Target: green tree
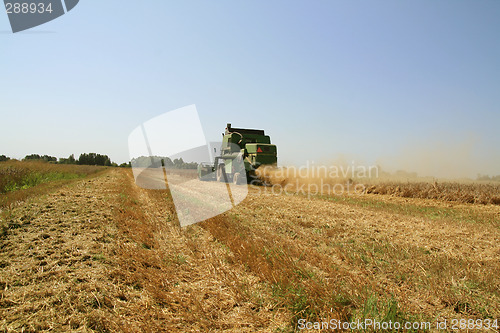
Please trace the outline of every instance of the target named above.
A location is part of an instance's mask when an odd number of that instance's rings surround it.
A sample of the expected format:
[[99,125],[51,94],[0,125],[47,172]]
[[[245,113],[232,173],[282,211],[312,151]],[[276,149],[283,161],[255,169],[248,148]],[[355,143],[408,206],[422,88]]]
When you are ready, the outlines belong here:
[[31,154],[26,156],[25,156],[24,160],[42,160],[48,162],[57,162],[57,158],[52,156],[46,155],[41,156],[37,154]]
[[78,160],[78,164],[83,165],[94,165],[107,166],[111,166],[112,164],[111,160],[110,159],[107,155],[103,155],[94,153],[85,153],[81,154]]

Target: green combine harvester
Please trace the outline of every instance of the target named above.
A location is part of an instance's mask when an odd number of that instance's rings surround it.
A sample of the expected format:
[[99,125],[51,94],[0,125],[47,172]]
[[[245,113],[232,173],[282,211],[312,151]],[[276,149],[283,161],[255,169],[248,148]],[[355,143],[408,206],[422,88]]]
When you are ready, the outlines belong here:
[[260,182],[254,171],[262,165],[277,165],[277,150],[276,145],[271,144],[270,136],[264,134],[264,130],[232,128],[231,124],[227,124],[222,143],[220,156],[216,156],[213,164],[202,163],[198,165],[198,177],[200,180],[209,181],[232,182],[236,184],[242,184],[246,182],[251,184],[255,184]]

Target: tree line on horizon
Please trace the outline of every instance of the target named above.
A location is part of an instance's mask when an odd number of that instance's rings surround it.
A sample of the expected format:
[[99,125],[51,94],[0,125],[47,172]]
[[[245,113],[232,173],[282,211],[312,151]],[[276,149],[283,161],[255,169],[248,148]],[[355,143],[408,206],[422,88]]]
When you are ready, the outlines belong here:
[[496,181],[500,182],[500,175],[493,176],[478,174],[477,179],[477,180],[482,181]]
[[131,160],[131,166],[135,167],[148,168],[158,168],[164,166],[165,168],[176,169],[196,169],[199,163],[193,162],[184,162],[182,158],[175,158],[173,161],[170,157],[154,156],[140,156]]
[[[131,167],[132,165],[135,167],[160,167],[164,165],[166,168],[181,169],[196,169],[198,164],[195,162],[184,162],[182,158],[172,160],[168,157],[161,157],[157,156],[149,157],[143,156],[133,159],[127,163],[123,163],[119,165],[111,160],[107,155],[105,155],[94,153],[82,153],[77,160],[73,153],[67,158],[58,158],[53,156],[34,154],[27,155],[21,160],[26,161],[43,161],[48,163],[59,164],[90,165],[118,167]],[[0,155],[0,162],[12,160],[11,158],[5,155]]]
[[[58,158],[53,156],[45,155],[34,154],[26,155],[21,161],[41,161],[56,164],[63,164],[86,165],[111,166],[116,167],[129,167],[131,163],[123,163],[119,165],[116,163],[112,162],[110,158],[106,155],[99,154],[95,153],[82,153],[77,160],[73,153],[67,158]],[[5,155],[0,155],[0,162],[11,160],[11,158]]]

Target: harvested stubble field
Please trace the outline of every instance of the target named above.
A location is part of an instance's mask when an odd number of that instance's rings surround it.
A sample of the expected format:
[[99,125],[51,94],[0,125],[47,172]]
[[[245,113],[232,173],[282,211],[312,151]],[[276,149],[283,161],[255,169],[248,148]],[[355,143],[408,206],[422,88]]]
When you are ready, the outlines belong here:
[[273,193],[269,187],[250,187],[248,197],[233,210],[204,222],[181,229],[177,225],[175,211],[169,192],[164,190],[144,190],[136,186],[130,170],[111,168],[103,172],[45,189],[4,206],[1,212],[2,234],[0,240],[0,329],[4,331],[155,332],[160,331],[197,332],[290,332],[297,329],[297,319],[322,320],[352,320],[369,318],[381,321],[434,321],[438,319],[498,319],[500,315],[500,206],[490,204],[476,204],[383,195],[287,195]]
[[395,196],[411,198],[432,199],[436,199],[453,202],[500,205],[500,183],[496,182],[469,183],[457,182],[395,182],[387,181],[381,183],[367,186],[366,191],[367,194],[385,194]]

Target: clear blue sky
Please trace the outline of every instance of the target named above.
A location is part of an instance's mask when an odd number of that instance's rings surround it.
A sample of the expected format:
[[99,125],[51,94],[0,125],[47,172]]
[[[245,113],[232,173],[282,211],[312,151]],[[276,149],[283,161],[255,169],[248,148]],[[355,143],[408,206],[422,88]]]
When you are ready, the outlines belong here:
[[227,122],[234,126],[265,129],[278,146],[280,163],[302,165],[308,160],[324,163],[341,159],[385,166],[441,176],[474,176],[478,173],[500,174],[500,1],[400,1],[152,1],[136,3],[81,0],[77,7],[58,19],[25,32],[12,34],[6,13],[0,13],[0,110],[1,114],[0,153],[19,158],[34,153],[65,157],[72,153],[95,152],[107,154],[118,163],[128,160],[127,136],[136,126],[157,115],[187,105],[196,104],[208,140],[218,140]]

